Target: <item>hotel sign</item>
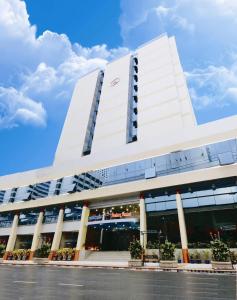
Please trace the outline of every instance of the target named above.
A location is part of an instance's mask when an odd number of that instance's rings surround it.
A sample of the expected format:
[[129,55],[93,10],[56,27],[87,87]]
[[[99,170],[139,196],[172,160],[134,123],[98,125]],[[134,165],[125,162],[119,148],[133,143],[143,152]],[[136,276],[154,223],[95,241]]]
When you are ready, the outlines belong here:
[[120,81],[120,79],[118,77],[116,78],[115,79],[111,81],[110,86],[112,86],[112,87],[117,85]]
[[113,213],[111,214],[111,218],[116,218],[131,217],[132,216],[131,212],[124,212],[120,213]]

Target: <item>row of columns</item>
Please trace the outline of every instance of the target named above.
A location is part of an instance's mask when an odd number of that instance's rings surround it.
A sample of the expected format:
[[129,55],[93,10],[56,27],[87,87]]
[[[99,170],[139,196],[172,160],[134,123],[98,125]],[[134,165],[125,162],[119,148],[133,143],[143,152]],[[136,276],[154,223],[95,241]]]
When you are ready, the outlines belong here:
[[[181,196],[179,190],[176,193],[176,201],[178,216],[180,234],[182,250],[183,259],[184,263],[189,263],[188,244],[185,219]],[[80,251],[85,250],[85,245],[87,230],[87,226],[90,210],[86,201],[83,206],[78,237],[76,247],[75,260],[79,260]],[[56,226],[56,227],[49,257],[50,261],[52,259],[55,253],[59,248],[62,235],[63,228],[64,208],[60,208]],[[145,250],[147,243],[147,220],[146,216],[145,199],[142,193],[140,196],[140,242]],[[32,243],[29,260],[33,260],[34,254],[38,247],[40,238],[43,221],[43,210],[39,214],[34,233]],[[7,259],[9,252],[13,251],[15,244],[17,235],[17,231],[19,215],[15,213],[10,234],[7,245],[5,254],[3,259]]]
[[[79,260],[79,253],[85,248],[85,244],[87,229],[87,225],[90,211],[87,202],[83,206],[78,237],[76,247],[75,260]],[[55,253],[59,248],[62,235],[63,227],[64,212],[64,208],[60,208],[54,235],[52,243],[51,250],[49,256],[50,261],[55,254]],[[41,210],[38,217],[33,236],[30,252],[29,261],[33,259],[35,252],[38,248],[41,235],[44,214]],[[16,241],[18,224],[19,218],[19,214],[15,214],[14,217],[6,249],[3,259],[5,260],[8,258],[10,251],[11,253],[14,249]]]
[[[183,260],[184,264],[189,262],[188,243],[186,227],[184,212],[182,202],[181,195],[179,191],[176,191],[176,202],[178,217],[179,227],[181,242]],[[147,225],[146,220],[147,220],[146,216],[146,212],[144,196],[142,193],[140,196],[140,237],[141,245],[142,245],[144,249],[146,249],[147,241]]]

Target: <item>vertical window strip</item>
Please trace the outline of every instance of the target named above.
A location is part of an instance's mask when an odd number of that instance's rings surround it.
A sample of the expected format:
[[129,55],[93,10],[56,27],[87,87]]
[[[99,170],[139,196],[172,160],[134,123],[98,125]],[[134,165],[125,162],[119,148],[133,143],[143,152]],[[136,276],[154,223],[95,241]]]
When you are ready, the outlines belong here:
[[96,122],[101,93],[101,91],[103,83],[104,72],[102,71],[100,71],[97,80],[95,91],[92,105],[89,119],[84,144],[82,155],[83,156],[89,155],[91,152],[92,144]]
[[137,121],[137,117],[138,111],[137,107],[138,97],[137,95],[138,91],[138,59],[136,55],[132,55],[134,56],[131,56],[130,67],[130,75],[129,92],[129,96],[127,123],[127,143],[129,143],[137,141],[137,125],[138,127]]
[[5,191],[0,191],[0,203],[2,203],[4,199]]

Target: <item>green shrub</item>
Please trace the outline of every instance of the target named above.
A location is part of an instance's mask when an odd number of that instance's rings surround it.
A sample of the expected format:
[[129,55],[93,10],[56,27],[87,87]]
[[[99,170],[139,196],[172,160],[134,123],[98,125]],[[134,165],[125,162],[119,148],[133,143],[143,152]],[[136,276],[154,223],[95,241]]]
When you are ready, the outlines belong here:
[[3,257],[4,253],[5,253],[6,245],[4,244],[0,244],[0,257]]
[[230,251],[228,247],[225,243],[220,240],[216,238],[210,243],[212,252],[212,258],[214,261],[225,262],[230,261]]
[[153,242],[152,241],[148,241],[147,244],[146,248],[149,249],[159,249],[159,241],[158,240]]
[[172,243],[167,240],[166,239],[165,243],[161,244],[160,247],[160,255],[162,260],[174,260],[175,258],[175,253],[174,255],[175,249],[175,244]]
[[35,253],[35,257],[42,258],[47,258],[49,255],[51,247],[51,244],[49,243],[43,243],[41,247],[42,248],[37,249]]
[[137,240],[132,242],[131,241],[129,248],[130,254],[132,259],[141,259],[143,251],[143,249],[140,243],[141,242]]

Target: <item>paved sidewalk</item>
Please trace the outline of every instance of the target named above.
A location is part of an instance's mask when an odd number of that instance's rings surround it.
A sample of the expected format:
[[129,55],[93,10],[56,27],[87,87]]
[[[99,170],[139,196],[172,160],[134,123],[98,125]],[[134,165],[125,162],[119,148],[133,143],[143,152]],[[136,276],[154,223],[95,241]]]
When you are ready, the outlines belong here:
[[[143,267],[136,267],[128,268],[128,261],[70,261],[49,261],[45,260],[37,261],[3,260],[5,261],[0,261],[0,264],[9,265],[33,265],[37,266],[38,265],[50,266],[73,267],[87,267],[110,268],[121,268],[143,270],[148,270],[164,271],[159,268],[159,263],[145,263]],[[183,272],[222,272],[237,273],[237,265],[234,265],[233,270],[216,271],[212,269],[212,264],[178,264],[178,269],[166,269],[166,271]]]

